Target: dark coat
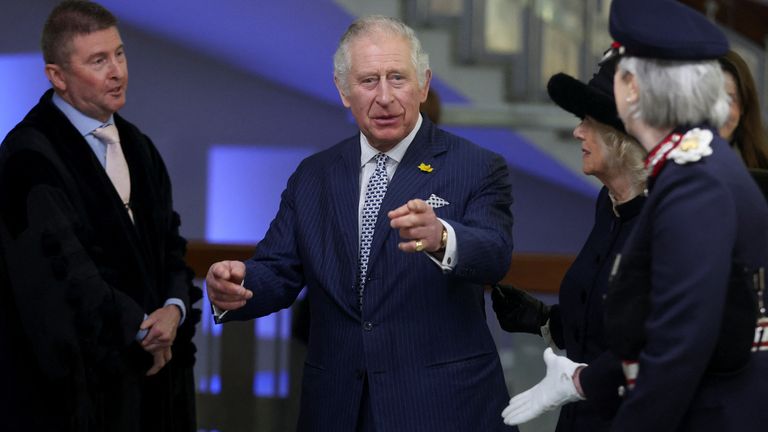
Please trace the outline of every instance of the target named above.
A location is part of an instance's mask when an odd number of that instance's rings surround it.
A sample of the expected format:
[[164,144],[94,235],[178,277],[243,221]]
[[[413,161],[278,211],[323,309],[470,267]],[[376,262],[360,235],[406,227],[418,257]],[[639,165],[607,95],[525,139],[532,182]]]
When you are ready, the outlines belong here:
[[608,350],[604,334],[603,315],[603,298],[608,288],[608,281],[613,258],[621,249],[634,226],[645,199],[642,195],[616,207],[619,217],[615,214],[607,188],[602,188],[597,200],[594,226],[584,245],[563,279],[559,294],[559,303],[551,308],[550,325],[552,336],[558,346],[566,350],[568,358],[577,363],[586,363],[590,366],[581,372],[580,382],[588,400],[571,403],[562,407],[557,427],[557,432],[592,432],[607,431],[610,427],[610,421],[620,402],[616,389],[623,383],[624,379],[619,360]]
[[609,346],[620,358],[639,361],[639,372],[634,389],[630,391],[620,407],[611,430],[624,432],[641,431],[743,431],[764,431],[768,422],[766,374],[768,369],[764,353],[750,354],[756,319],[756,299],[752,284],[753,271],[768,264],[768,205],[739,158],[713,130],[712,155],[682,165],[668,159],[657,175],[649,180],[649,195],[632,234],[625,244],[605,305]]
[[[194,349],[191,339],[200,314],[191,307],[202,295],[191,283],[191,273],[184,263],[185,241],[178,235],[179,218],[172,208],[170,180],[159,154],[149,139],[119,115],[114,116],[131,176],[132,195],[131,204],[136,222],[134,227],[104,170],[86,141],[52,102],[50,89],[27,115],[8,135],[0,148],[0,226],[4,260],[0,329],[3,358],[2,370],[11,373],[10,386],[3,385],[2,417],[5,430],[106,430],[110,431],[195,430],[193,377]],[[157,376],[143,377],[153,359],[134,340],[142,319],[172,297],[183,299],[188,313],[173,345],[173,360]]]
[[[426,118],[389,184],[375,228],[362,314],[359,308],[356,285],[358,246],[358,208],[360,185],[360,143],[359,134],[303,161],[289,180],[277,215],[252,259],[246,261],[245,286],[255,293],[245,306],[228,314],[226,319],[251,319],[290,306],[303,286],[307,285],[312,317],[303,381],[299,431],[354,431],[367,375],[371,412],[377,431],[514,431],[503,425],[500,415],[509,398],[496,348],[486,323],[483,284],[500,280],[508,269],[512,250],[511,190],[507,165],[501,157],[441,130]],[[404,253],[398,249],[399,233],[391,228],[386,213],[414,198],[428,199],[432,193],[451,203],[434,211],[456,231],[459,260],[452,274],[446,274],[423,253]],[[418,170],[420,163],[431,165],[432,173]]]

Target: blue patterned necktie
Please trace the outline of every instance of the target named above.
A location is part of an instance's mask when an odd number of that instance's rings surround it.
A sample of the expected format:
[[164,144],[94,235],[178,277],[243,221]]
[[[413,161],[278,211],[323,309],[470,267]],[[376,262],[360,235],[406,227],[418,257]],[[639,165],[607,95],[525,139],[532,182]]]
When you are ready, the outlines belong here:
[[368,182],[362,211],[360,241],[359,258],[358,299],[360,308],[362,311],[362,302],[368,269],[369,257],[377,218],[382,201],[386,193],[388,182],[386,167],[388,156],[383,153],[379,153],[376,157],[376,167]]

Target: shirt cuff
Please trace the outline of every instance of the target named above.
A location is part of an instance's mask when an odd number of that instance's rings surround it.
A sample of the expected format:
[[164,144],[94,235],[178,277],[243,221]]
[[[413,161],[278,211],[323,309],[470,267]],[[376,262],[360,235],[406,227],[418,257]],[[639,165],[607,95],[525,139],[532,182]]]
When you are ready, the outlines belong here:
[[[140,329],[137,333],[135,338],[137,342],[141,342],[147,335],[149,331],[149,329]],[[148,316],[145,312],[142,322],[146,320]]]
[[[222,310],[217,307],[211,302],[210,302],[212,313],[215,319],[215,321],[218,325],[221,319],[225,316],[228,311],[226,310]],[[243,288],[244,287],[245,279],[244,277],[240,284]]]
[[181,299],[177,298],[168,298],[164,304],[164,306],[173,305],[177,305],[175,306],[179,307],[181,313],[181,317],[178,325],[180,326],[184,323],[186,315],[186,309],[184,303]]
[[229,311],[225,310],[222,310],[217,307],[212,303],[211,304],[212,313],[217,321],[224,317],[227,313]]
[[446,274],[452,272],[457,264],[457,241],[455,232],[451,225],[445,221],[439,218],[436,218],[442,223],[446,230],[448,237],[442,261],[437,259],[431,254],[425,251],[424,253]]

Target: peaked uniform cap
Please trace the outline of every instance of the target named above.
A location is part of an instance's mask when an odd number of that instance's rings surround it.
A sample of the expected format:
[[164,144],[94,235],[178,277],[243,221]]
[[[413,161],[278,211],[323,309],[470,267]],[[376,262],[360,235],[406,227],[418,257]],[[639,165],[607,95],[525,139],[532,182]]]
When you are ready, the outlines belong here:
[[677,1],[669,0],[613,0],[610,10],[609,23],[610,34],[621,46],[620,52],[624,55],[657,59],[690,61],[716,59],[726,54],[729,49],[729,43],[723,32],[712,22],[699,12]]

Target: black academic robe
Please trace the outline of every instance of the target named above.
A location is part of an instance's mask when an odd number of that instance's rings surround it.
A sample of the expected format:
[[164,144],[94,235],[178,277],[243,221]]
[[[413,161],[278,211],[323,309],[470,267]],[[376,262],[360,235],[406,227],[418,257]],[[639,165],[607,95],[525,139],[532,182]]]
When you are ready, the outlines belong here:
[[[195,348],[191,341],[200,312],[191,307],[202,295],[191,282],[191,272],[183,261],[186,243],[178,234],[179,216],[173,211],[169,176],[160,156],[150,139],[116,113],[114,117],[130,172],[132,192],[130,204],[136,221],[133,225],[109,179],[87,142],[53,103],[50,89],[0,145],[0,231],[3,258],[0,268],[0,368],[7,384],[0,389],[0,420],[3,430],[195,431],[193,368]],[[153,360],[134,340],[142,319],[173,296],[184,301],[188,317],[178,331],[173,348],[173,359],[157,376],[144,377]]]

